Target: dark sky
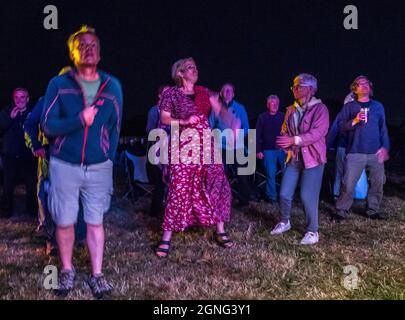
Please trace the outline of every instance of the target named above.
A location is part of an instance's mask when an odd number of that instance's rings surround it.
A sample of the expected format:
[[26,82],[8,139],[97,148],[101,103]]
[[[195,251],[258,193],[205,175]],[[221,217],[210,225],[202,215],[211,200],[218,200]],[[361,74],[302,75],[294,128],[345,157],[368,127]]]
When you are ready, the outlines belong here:
[[[160,84],[170,82],[170,67],[176,59],[191,56],[195,58],[200,72],[199,83],[217,91],[224,81],[233,81],[237,90],[237,99],[247,107],[249,118],[253,119],[264,110],[266,96],[274,92],[281,97],[282,110],[293,101],[289,89],[293,77],[298,73],[307,72],[314,74],[319,80],[318,96],[327,103],[333,115],[347,93],[350,82],[359,74],[366,74],[373,80],[375,88],[375,97],[385,105],[387,117],[392,123],[405,119],[403,74],[405,70],[405,21],[400,1],[336,1],[294,0],[258,2],[253,0],[237,1],[95,1],[64,1],[18,0],[14,1],[1,1],[0,26],[1,47],[0,86],[0,102],[3,107],[9,103],[12,89],[18,85],[29,88],[33,102],[45,91],[48,81],[63,66],[69,64],[66,43],[69,34],[83,24],[94,26],[101,40],[102,60],[99,67],[121,79],[124,90],[124,120],[126,133],[136,133],[143,124],[138,121],[156,101],[156,90]],[[43,26],[44,15],[43,10],[47,4],[54,4],[59,10],[59,29],[48,31]],[[345,30],[343,26],[344,15],[343,8],[350,4],[356,5],[359,12],[359,30]]]

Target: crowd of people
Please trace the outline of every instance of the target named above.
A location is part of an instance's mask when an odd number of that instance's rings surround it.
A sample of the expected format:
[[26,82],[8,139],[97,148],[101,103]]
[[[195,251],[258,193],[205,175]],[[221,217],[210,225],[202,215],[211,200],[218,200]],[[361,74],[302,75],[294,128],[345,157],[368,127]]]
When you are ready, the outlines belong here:
[[[275,94],[268,95],[266,109],[258,118],[255,129],[255,144],[244,143],[250,136],[248,116],[245,106],[235,100],[235,86],[227,82],[217,92],[197,84],[199,75],[197,65],[192,57],[175,61],[171,70],[172,84],[159,87],[158,102],[148,113],[147,134],[157,129],[165,132],[167,138],[160,140],[161,146],[168,145],[167,161],[153,165],[156,185],[152,199],[151,212],[162,217],[162,237],[154,253],[160,258],[168,258],[173,233],[185,231],[190,226],[215,226],[213,237],[220,246],[230,250],[235,244],[230,234],[225,231],[225,224],[231,220],[232,197],[231,178],[236,180],[235,193],[239,207],[249,209],[249,203],[255,196],[245,160],[250,154],[263,161],[266,175],[265,201],[279,205],[279,221],[270,232],[274,236],[284,233],[292,228],[290,220],[294,196],[298,184],[306,218],[306,231],[301,241],[301,245],[315,245],[319,240],[318,224],[320,195],[328,148],[339,147],[336,162],[339,163],[334,190],[336,210],[331,219],[338,222],[348,218],[355,188],[363,172],[367,170],[369,181],[366,216],[372,219],[385,219],[380,210],[385,179],[384,164],[387,160],[390,146],[383,105],[372,99],[373,85],[366,76],[356,77],[350,88],[351,92],[330,129],[328,107],[317,97],[318,81],[312,74],[301,73],[293,79],[291,89],[294,103],[286,109],[286,114],[280,111],[280,98]],[[113,162],[119,141],[123,107],[123,95],[119,80],[97,68],[100,58],[100,41],[93,28],[84,26],[69,37],[68,48],[74,68],[65,68],[50,81],[46,92],[31,111],[28,107],[29,96],[28,89],[18,88],[13,91],[13,107],[0,113],[0,128],[3,132],[3,167],[4,177],[2,215],[9,218],[13,213],[13,194],[18,175],[22,174],[26,185],[26,213],[38,216],[38,231],[43,230],[47,235],[49,247],[57,248],[62,267],[59,276],[57,294],[65,296],[73,290],[76,273],[72,260],[75,241],[84,244],[88,249],[91,261],[91,272],[87,281],[95,297],[100,298],[111,292],[112,287],[103,274],[104,235],[103,216],[109,209],[113,186]],[[231,132],[231,143],[228,135],[217,138],[209,134],[210,148],[202,147],[207,132]],[[276,183],[277,172],[282,172],[280,189]],[[155,155],[158,159],[165,148],[161,147]]]

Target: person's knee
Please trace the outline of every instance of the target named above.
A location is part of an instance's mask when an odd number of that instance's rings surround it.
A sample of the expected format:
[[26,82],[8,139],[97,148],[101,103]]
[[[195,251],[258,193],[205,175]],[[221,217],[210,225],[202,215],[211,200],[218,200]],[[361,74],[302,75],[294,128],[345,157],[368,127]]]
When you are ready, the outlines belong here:
[[341,187],[344,192],[350,192],[348,193],[354,192],[355,187],[357,182],[356,179],[348,178],[349,177],[344,177],[342,181],[342,183]]
[[89,232],[93,232],[95,233],[100,232],[104,230],[104,228],[103,224],[91,224],[87,223],[86,226],[87,224],[87,231]]
[[370,184],[373,184],[380,185],[384,184],[386,179],[384,171],[380,172],[379,171],[377,172],[370,172],[369,178]]
[[97,229],[102,228],[104,224],[102,223],[94,223],[90,222],[86,221],[88,222],[85,221],[86,224],[88,228],[92,228]]
[[74,233],[74,225],[67,224],[69,225],[56,225],[56,229],[58,233],[63,234],[68,234],[72,232],[73,231]]
[[303,190],[300,194],[300,197],[302,202],[305,207],[309,206],[315,202],[316,200],[317,202],[317,198],[314,197],[314,192],[312,192],[308,190],[304,191]]
[[281,200],[283,200],[292,201],[293,199],[293,193],[289,190],[287,188],[283,188],[280,190],[280,194],[279,196]]

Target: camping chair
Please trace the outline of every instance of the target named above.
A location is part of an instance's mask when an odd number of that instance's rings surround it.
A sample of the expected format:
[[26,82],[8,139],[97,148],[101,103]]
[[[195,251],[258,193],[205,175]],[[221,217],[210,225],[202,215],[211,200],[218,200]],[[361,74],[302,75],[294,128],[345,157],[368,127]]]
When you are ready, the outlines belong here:
[[[260,191],[262,195],[265,195],[266,189],[267,177],[267,173],[264,165],[264,161],[262,160],[257,159],[256,165],[257,164],[255,173],[253,177],[255,187]],[[280,178],[282,174],[283,170],[279,169],[276,173],[276,185],[278,189],[280,186]]]
[[136,156],[130,153],[126,149],[125,154],[125,168],[128,185],[129,189],[123,197],[125,200],[129,195],[134,203],[137,199],[140,191],[145,195],[152,195],[154,188],[154,186],[149,180],[146,167],[147,163],[147,156]]

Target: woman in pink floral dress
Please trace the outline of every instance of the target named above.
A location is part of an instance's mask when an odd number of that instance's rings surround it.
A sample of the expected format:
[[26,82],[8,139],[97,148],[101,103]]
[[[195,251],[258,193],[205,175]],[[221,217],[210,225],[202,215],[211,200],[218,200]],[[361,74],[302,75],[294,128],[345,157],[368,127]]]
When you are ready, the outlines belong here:
[[[228,248],[234,245],[224,230],[224,223],[229,221],[231,206],[231,190],[221,163],[207,164],[204,158],[203,139],[204,130],[210,129],[208,121],[208,117],[211,111],[211,106],[218,111],[220,107],[218,97],[211,94],[207,88],[195,85],[198,79],[198,73],[196,65],[192,58],[178,60],[172,67],[172,77],[175,82],[176,86],[166,90],[159,103],[162,123],[169,125],[176,121],[179,125],[179,136],[187,129],[193,129],[196,138],[182,139],[176,145],[172,142],[169,154],[170,164],[170,180],[163,225],[163,236],[155,254],[160,257],[168,257],[172,232],[181,232],[193,225],[207,226],[216,225],[215,239],[222,246]],[[210,148],[208,157],[214,158],[214,148]],[[197,146],[199,153],[192,152]],[[175,152],[178,156],[179,161],[175,162],[176,157]]]

